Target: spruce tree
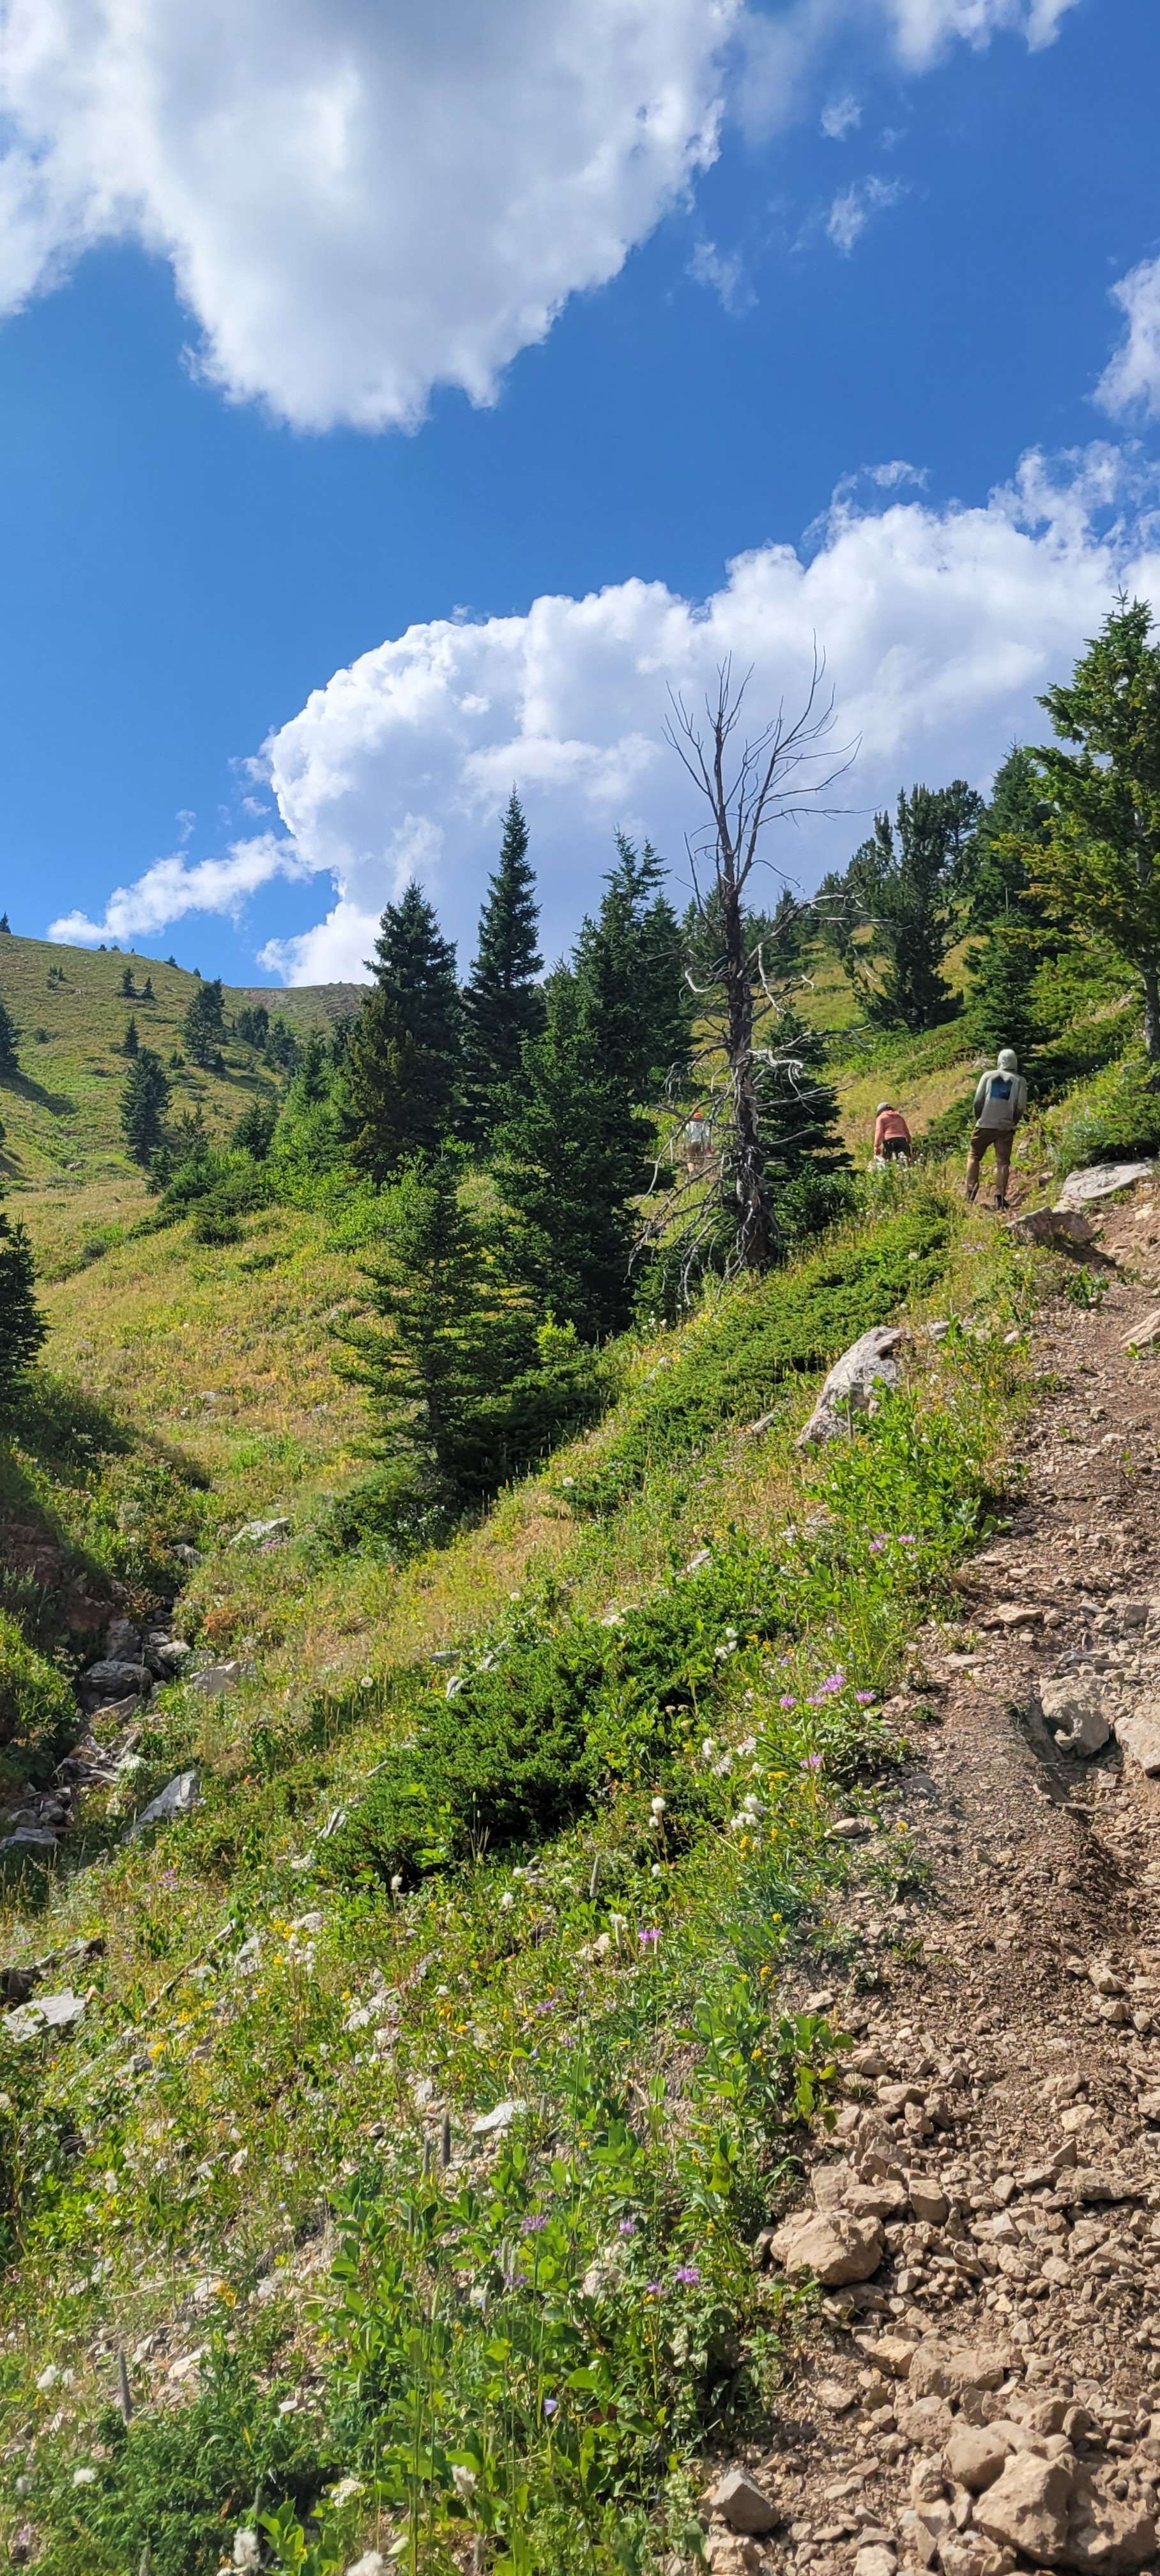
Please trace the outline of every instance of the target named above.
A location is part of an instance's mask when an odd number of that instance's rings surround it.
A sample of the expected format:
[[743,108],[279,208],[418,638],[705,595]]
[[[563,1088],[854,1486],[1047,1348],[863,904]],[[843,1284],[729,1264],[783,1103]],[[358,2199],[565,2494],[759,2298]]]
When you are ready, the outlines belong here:
[[17,1049],[19,1044],[20,1032],[0,994],[0,1074],[13,1073],[18,1069]]
[[524,1047],[522,1093],[499,1134],[501,1194],[513,1217],[514,1261],[544,1307],[590,1342],[600,1339],[624,1325],[632,1306],[631,1257],[637,1230],[635,1202],[650,1174],[649,1131],[636,1112],[633,1091],[603,1045],[599,976],[589,975],[590,956],[579,957],[576,972],[560,967],[548,982],[546,1029]]
[[982,800],[964,781],[956,781],[947,789],[931,790],[921,785],[899,795],[894,824],[886,812],[876,815],[874,833],[857,851],[847,872],[847,886],[869,920],[867,942],[850,946],[843,959],[869,1020],[884,1027],[903,1026],[914,1034],[936,1025],[950,1013],[953,997],[940,969],[955,936],[955,906],[960,886],[970,877],[970,841],[983,810]]
[[139,1048],[139,1038],[135,1016],[131,1015],[126,1025],[122,1046],[122,1051],[126,1056],[131,1058],[137,1055]]
[[1034,882],[1048,809],[1035,757],[1023,746],[1015,746],[997,771],[990,800],[977,833],[970,888],[970,922],[986,935],[968,954],[970,1026],[979,1044],[993,1054],[1002,1046],[1012,1045],[1025,1065],[1044,1032],[1034,996],[1035,978],[1047,955],[1046,908]]
[[1145,1049],[1153,1064],[1160,1065],[1160,640],[1149,602],[1122,596],[1078,662],[1069,683],[1050,688],[1042,698],[1057,740],[1036,752],[1051,813],[1037,870],[1054,917],[1070,929],[1076,925],[1105,942],[1139,980]]
[[6,910],[0,915],[0,934],[7,935],[11,935],[11,928],[8,914]]
[[44,1341],[46,1328],[35,1302],[33,1253],[25,1229],[20,1222],[13,1226],[0,1209],[0,1418],[9,1410],[19,1381]]
[[371,969],[376,980],[350,1037],[344,1079],[346,1132],[354,1165],[379,1184],[417,1153],[433,1153],[450,1133],[460,1070],[461,1008],[456,978],[454,946],[442,937],[435,913],[415,883],[411,883],[398,904],[385,908]]
[[219,977],[198,984],[183,1019],[183,1038],[191,1060],[202,1069],[211,1069],[225,1033],[223,986]]
[[146,1001],[152,1002],[155,998],[151,975],[147,975],[142,989],[141,998]]
[[123,969],[121,984],[121,991],[123,996],[127,998],[136,998],[135,980],[133,967],[129,965]]
[[839,1100],[825,1070],[825,1036],[807,1024],[789,1003],[766,1020],[761,1031],[762,1051],[768,1058],[759,1073],[760,1133],[778,1226],[787,1241],[797,1240],[828,1222],[844,1202],[848,1192],[843,1177],[851,1166],[841,1133]]
[[643,1103],[662,1094],[671,1075],[679,1076],[688,1062],[692,1000],[685,978],[685,941],[676,914],[661,890],[665,873],[662,861],[647,841],[640,852],[623,833],[616,834],[617,864],[608,874],[598,916],[584,922],[577,948],[577,970],[587,989],[590,1007],[599,1023],[601,1061],[608,1075],[625,1086],[633,1101]]
[[449,1510],[496,1489],[520,1459],[511,1416],[511,1391],[536,1359],[535,1317],[527,1299],[507,1286],[499,1265],[495,1237],[465,1203],[452,1159],[442,1155],[404,1167],[390,1196],[382,1253],[366,1272],[374,1320],[345,1325],[338,1336],[347,1354],[341,1371],[363,1386],[370,1401],[374,1431],[367,1447],[391,1468],[405,1460],[419,1499]]
[[473,1141],[487,1143],[508,1106],[507,1093],[518,1077],[524,1041],[542,1030],[545,1014],[544,994],[537,981],[543,962],[538,949],[538,916],[534,874],[527,858],[529,830],[514,786],[506,812],[498,867],[491,877],[479,924],[477,952],[463,997],[463,1133]]
[[165,1121],[170,1087],[159,1058],[152,1050],[141,1048],[129,1066],[122,1091],[120,1114],[122,1131],[128,1151],[134,1160],[146,1168],[165,1141]]

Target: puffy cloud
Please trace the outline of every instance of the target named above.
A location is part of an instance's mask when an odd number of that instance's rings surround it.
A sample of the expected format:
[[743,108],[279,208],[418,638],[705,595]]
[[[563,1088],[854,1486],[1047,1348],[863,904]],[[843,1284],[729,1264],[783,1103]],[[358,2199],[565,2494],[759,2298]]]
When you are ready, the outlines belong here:
[[[1012,739],[1042,733],[1036,693],[1067,668],[1122,581],[1160,601],[1160,568],[1146,490],[1131,456],[1099,445],[1052,468],[1033,454],[1011,484],[975,508],[896,499],[867,513],[843,491],[807,553],[772,544],[737,559],[721,589],[702,604],[681,599],[661,583],[630,580],[584,598],[539,597],[524,616],[416,625],[338,673],[264,747],[269,777],[301,867],[332,879],[336,900],[311,931],[266,948],[262,963],[294,983],[359,975],[382,907],[413,870],[429,887],[467,953],[505,799],[514,780],[528,808],[550,955],[567,942],[596,893],[616,825],[650,835],[672,857],[679,886],[684,836],[701,822],[686,779],[662,738],[669,683],[696,705],[726,652],[748,668],[753,715],[800,700],[814,635],[824,649],[837,703],[837,742],[861,738],[857,763],[839,793],[847,812],[804,822],[771,844],[774,866],[807,887],[850,854],[874,809],[915,778],[987,780]],[[886,492],[909,470],[895,463],[883,477]]]
[[127,940],[152,934],[195,911],[238,918],[249,896],[277,877],[299,877],[313,873],[291,842],[266,832],[236,842],[225,857],[191,864],[178,852],[157,861],[130,887],[116,887],[108,899],[102,920],[95,921],[77,910],[50,923],[48,938],[85,946],[104,940]]
[[739,118],[770,130],[814,97],[830,56],[854,35],[921,70],[954,38],[980,44],[1003,28],[1046,43],[1071,0],[793,0],[773,14],[744,13],[744,0],[449,0],[198,0],[0,0],[0,310],[54,286],[90,245],[130,240],[167,259],[201,336],[196,362],[232,399],[259,399],[296,426],[318,430],[340,422],[371,430],[418,420],[434,385],[451,385],[486,403],[512,356],[544,335],[569,295],[603,285],[715,156],[728,90],[727,49],[745,24],[746,68],[732,95]]
[[885,210],[897,203],[905,192],[904,182],[886,181],[872,175],[861,181],[854,182],[833,200],[825,227],[830,240],[841,253],[849,255],[874,214]]
[[1120,415],[1138,407],[1151,417],[1160,417],[1160,257],[1140,263],[1112,288],[1113,298],[1127,318],[1127,336],[1100,380],[1096,396],[1110,412]]

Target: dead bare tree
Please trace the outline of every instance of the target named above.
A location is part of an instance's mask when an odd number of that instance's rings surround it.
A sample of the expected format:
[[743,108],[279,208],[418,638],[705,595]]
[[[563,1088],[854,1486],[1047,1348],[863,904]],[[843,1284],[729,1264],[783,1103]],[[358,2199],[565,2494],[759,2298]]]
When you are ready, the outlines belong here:
[[[761,1138],[760,1091],[762,1078],[778,1069],[795,1091],[803,1068],[759,1043],[759,1028],[767,1012],[786,999],[771,986],[767,940],[747,950],[743,897],[771,826],[837,810],[819,801],[851,765],[856,744],[833,751],[834,697],[825,684],[825,661],[815,641],[808,690],[798,715],[787,719],[783,702],[755,735],[740,731],[750,674],[735,682],[730,656],[718,667],[716,691],[705,698],[704,727],[674,691],[664,733],[709,809],[707,826],[687,840],[696,900],[705,909],[698,873],[710,877],[722,953],[712,981],[724,997],[720,1023],[694,1065],[709,1071],[711,1154],[716,1191],[693,1171],[675,1184],[675,1197],[688,1196],[695,1203],[688,1237],[691,1275],[700,1241],[726,1201],[730,1211],[730,1270],[766,1268],[779,1252],[779,1236]],[[782,909],[783,931],[817,908],[806,900]],[[672,1222],[674,1190],[669,1191],[666,1209],[645,1230],[653,1239]]]

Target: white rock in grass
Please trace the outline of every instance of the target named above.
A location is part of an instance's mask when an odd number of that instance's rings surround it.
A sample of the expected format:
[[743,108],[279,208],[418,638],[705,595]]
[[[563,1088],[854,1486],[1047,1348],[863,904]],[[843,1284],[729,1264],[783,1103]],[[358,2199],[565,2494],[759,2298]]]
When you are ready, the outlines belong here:
[[799,1448],[832,1440],[848,1432],[851,1415],[868,1412],[877,1394],[898,1384],[900,1372],[897,1354],[907,1335],[901,1326],[879,1326],[867,1331],[841,1356],[827,1376],[814,1409],[796,1444]]
[[526,2101],[519,2099],[503,2100],[489,2112],[480,2115],[472,2122],[472,2136],[484,2137],[502,2134],[527,2107]]
[[199,1800],[199,1777],[196,1769],[189,1769],[175,1776],[140,1813],[129,1830],[130,1837],[151,1825],[189,1815]]

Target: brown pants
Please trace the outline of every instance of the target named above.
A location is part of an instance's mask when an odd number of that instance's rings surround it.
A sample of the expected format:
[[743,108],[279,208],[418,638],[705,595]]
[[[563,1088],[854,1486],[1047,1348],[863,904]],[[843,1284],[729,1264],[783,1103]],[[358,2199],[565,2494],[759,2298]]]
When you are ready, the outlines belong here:
[[1006,1205],[1014,1131],[1013,1126],[1003,1129],[978,1126],[972,1132],[966,1175],[966,1197],[973,1201],[978,1192],[981,1163],[989,1147],[994,1146],[995,1155],[996,1205],[1001,1207]]

